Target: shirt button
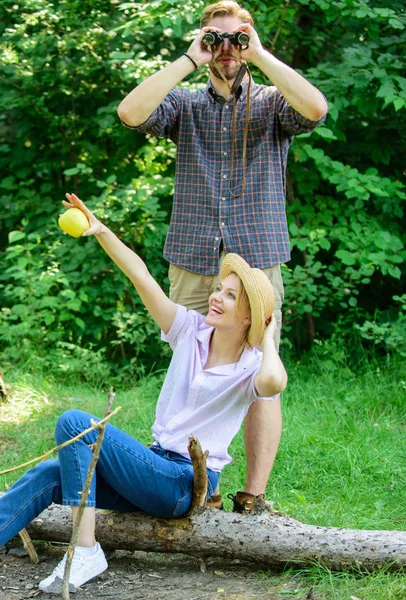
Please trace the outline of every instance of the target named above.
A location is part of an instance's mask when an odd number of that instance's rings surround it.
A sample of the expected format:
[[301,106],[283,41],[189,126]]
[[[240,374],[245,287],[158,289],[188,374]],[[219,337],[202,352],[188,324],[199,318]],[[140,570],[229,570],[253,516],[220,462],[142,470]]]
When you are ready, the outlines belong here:
[[229,106],[227,105],[224,107],[227,109],[229,109]]
[[218,241],[219,239],[219,237],[215,237],[215,241]]
[[225,224],[223,221],[221,224],[221,227],[224,227],[225,225]]
[[222,176],[225,180],[227,177],[227,175],[225,174]]
[[227,127],[223,127],[223,131],[227,131]]
[[224,201],[227,199],[224,197],[222,197],[221,200]]
[[223,152],[223,155],[226,156],[229,154],[227,152]]

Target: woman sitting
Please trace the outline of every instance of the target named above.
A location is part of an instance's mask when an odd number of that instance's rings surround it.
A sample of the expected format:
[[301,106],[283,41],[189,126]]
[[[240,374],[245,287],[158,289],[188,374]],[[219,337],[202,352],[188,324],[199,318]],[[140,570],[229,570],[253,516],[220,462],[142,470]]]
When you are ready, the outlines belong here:
[[[286,388],[287,376],[274,344],[275,321],[272,317],[274,302],[272,285],[262,270],[252,268],[237,254],[227,254],[221,266],[218,286],[210,298],[210,309],[206,317],[172,302],[153,278],[141,258],[121,242],[106,226],[99,222],[76,195],[67,194],[66,206],[79,208],[88,218],[91,227],[82,235],[95,235],[101,246],[132,282],[150,314],[162,331],[162,338],[172,346],[173,356],[156,406],[156,418],[152,428],[154,443],[149,448],[110,424],[106,428],[100,455],[80,527],[69,580],[77,588],[106,570],[107,564],[103,551],[95,538],[95,507],[125,512],[139,510],[161,517],[179,517],[190,510],[193,491],[193,469],[187,448],[190,435],[194,435],[209,454],[207,458],[208,498],[216,488],[222,468],[231,461],[227,448],[238,431],[251,403],[258,399],[273,400]],[[53,502],[70,506],[75,520],[92,454],[91,446],[97,440],[97,432],[93,430],[77,441],[59,451],[57,460],[47,460],[26,473],[0,499],[0,546],[6,543]],[[94,416],[78,410],[69,410],[60,417],[56,426],[55,437],[58,445],[71,439],[89,427]],[[45,590],[64,574],[66,555],[51,575],[40,583],[40,589]]]

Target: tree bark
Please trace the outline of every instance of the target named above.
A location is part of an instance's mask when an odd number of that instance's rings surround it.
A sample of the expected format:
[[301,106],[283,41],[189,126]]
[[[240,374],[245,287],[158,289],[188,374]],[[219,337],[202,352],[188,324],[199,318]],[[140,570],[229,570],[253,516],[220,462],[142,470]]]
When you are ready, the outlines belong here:
[[[321,527],[303,524],[290,517],[267,511],[246,515],[220,511],[212,507],[175,519],[160,519],[144,513],[122,513],[98,511],[96,531],[97,539],[105,549],[120,549],[191,554],[198,557],[217,556],[233,559],[241,559],[280,567],[292,564],[299,566],[307,565],[314,561],[320,561],[333,570],[346,570],[353,567],[370,570],[383,566],[397,568],[406,565],[406,533],[398,531],[360,530]],[[71,530],[71,513],[69,508],[54,505],[45,511],[27,527],[32,538],[60,542],[69,542]]]

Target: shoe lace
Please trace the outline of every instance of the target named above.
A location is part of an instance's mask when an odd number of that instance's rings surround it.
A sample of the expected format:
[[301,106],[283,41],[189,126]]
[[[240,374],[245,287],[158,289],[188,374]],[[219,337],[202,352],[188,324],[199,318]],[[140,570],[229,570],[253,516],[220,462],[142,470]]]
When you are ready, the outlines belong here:
[[67,558],[67,555],[65,554],[61,561],[58,564],[55,568],[52,574],[53,575],[56,577],[57,576],[62,576],[61,578],[63,577],[65,566]]
[[233,502],[233,511],[236,512],[243,513],[245,510],[245,504],[241,504],[237,499],[236,495],[230,493],[226,496]]
[[[66,552],[64,556],[62,559],[59,563],[54,570],[53,575],[61,577],[62,580],[63,578],[64,572],[67,559],[67,555]],[[83,562],[83,558],[82,556],[78,556],[74,554],[71,565],[71,572],[73,572],[75,568],[76,567]]]
[[246,514],[251,512],[252,502],[253,501],[247,499],[242,502],[239,502],[236,495],[230,493],[226,496],[233,502],[233,512],[241,513],[242,514]]

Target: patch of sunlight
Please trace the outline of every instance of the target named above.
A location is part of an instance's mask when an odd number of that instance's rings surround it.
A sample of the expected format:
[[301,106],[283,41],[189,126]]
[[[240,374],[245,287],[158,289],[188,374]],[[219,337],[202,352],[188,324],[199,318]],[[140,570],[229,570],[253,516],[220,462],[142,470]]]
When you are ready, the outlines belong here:
[[40,412],[45,406],[50,404],[49,398],[41,392],[26,384],[15,384],[6,402],[0,404],[0,422],[18,424],[26,420]]

